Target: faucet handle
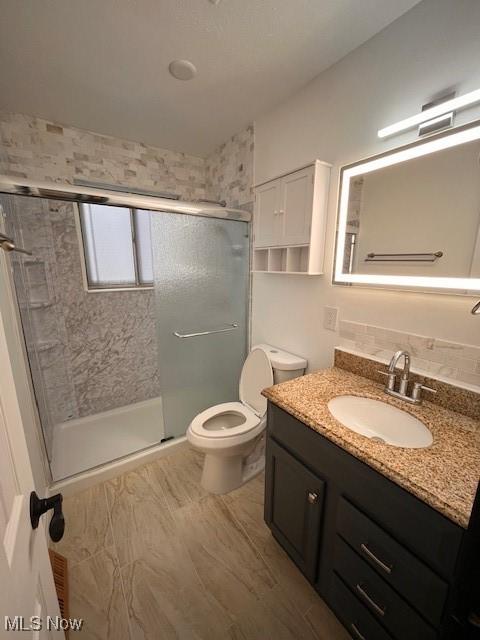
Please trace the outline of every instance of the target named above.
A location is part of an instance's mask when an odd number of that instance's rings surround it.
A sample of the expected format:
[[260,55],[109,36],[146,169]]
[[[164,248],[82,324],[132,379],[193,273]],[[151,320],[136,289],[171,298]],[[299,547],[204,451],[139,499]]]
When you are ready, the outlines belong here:
[[414,385],[414,390],[415,388],[419,390],[421,390],[420,389],[434,393],[437,393],[437,390],[427,386],[422,383],[418,382],[415,382]]
[[418,401],[421,399],[421,394],[422,390],[431,392],[432,393],[437,393],[437,390],[427,386],[420,382],[415,382],[413,386],[412,392],[411,396],[413,400]]
[[377,370],[377,374],[378,373],[388,378],[387,387],[388,389],[393,390],[394,386],[395,386],[396,374],[395,372],[391,372],[387,371]]

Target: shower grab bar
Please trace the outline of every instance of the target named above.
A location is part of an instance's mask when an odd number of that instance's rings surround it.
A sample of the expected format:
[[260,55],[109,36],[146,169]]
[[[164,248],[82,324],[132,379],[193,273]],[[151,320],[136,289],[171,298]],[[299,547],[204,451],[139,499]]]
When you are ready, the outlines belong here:
[[207,335],[220,333],[232,331],[238,327],[238,323],[230,323],[227,328],[220,329],[200,332],[188,333],[183,334],[176,331],[172,334],[179,338],[188,338]]

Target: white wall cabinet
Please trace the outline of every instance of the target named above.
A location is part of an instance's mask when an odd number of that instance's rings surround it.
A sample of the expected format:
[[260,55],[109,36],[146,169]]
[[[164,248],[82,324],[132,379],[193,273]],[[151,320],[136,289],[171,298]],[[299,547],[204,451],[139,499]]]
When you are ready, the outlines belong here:
[[255,189],[254,236],[253,270],[258,272],[291,273],[314,275],[322,274],[324,253],[327,204],[331,165],[316,159],[314,163],[288,174],[259,185]]

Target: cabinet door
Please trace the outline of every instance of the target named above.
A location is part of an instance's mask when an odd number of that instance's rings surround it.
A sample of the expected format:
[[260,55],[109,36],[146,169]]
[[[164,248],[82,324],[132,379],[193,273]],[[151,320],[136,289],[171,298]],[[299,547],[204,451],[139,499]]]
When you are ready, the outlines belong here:
[[279,215],[281,226],[281,236],[278,240],[278,244],[283,245],[306,244],[310,243],[310,234],[313,205],[313,199],[314,165],[281,178]]
[[254,247],[267,247],[274,246],[277,242],[279,234],[279,217],[278,212],[280,185],[280,180],[276,180],[256,188],[256,196],[254,218]]
[[267,445],[265,504],[265,520],[275,536],[309,580],[313,583],[316,577],[323,506],[325,483],[312,473],[269,437]]

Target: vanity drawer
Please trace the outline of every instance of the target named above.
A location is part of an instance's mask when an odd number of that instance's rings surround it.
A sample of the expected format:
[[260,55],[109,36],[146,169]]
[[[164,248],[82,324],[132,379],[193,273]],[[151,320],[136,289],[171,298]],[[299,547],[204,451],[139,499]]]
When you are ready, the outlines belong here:
[[339,504],[336,527],[337,531],[362,558],[435,626],[440,624],[441,619],[448,592],[448,585],[430,569],[348,501],[342,498]]
[[356,596],[377,620],[383,625],[399,640],[435,640],[437,633],[360,557],[337,535],[334,554],[334,569]]
[[339,619],[344,625],[354,640],[392,640],[392,637],[386,631],[357,599],[337,575],[333,573],[331,577],[329,589],[329,604]]

